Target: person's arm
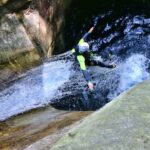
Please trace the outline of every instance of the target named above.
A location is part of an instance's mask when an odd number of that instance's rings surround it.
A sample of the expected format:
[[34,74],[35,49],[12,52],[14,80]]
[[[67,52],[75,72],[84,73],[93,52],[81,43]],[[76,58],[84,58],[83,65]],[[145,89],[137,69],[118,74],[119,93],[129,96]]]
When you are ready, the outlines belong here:
[[80,44],[86,41],[88,36],[90,35],[88,34],[91,34],[93,32],[94,28],[93,26],[91,29],[90,27],[90,30],[86,33],[84,35],[80,40],[78,44]]
[[94,85],[90,76],[87,70],[82,70],[85,80],[86,79],[88,87],[90,90],[94,90]]
[[92,79],[86,68],[85,61],[85,60],[84,56],[80,55],[77,56],[78,63],[79,61],[80,69],[81,69],[85,79],[86,79],[89,89],[92,90],[94,89],[94,86],[92,82]]
[[[91,29],[82,37],[78,43],[79,44],[80,44],[86,41],[86,39],[90,33],[92,33],[94,29],[94,27],[91,27],[93,28],[89,28]],[[72,53],[76,53],[74,52],[76,51],[74,47],[71,51]]]

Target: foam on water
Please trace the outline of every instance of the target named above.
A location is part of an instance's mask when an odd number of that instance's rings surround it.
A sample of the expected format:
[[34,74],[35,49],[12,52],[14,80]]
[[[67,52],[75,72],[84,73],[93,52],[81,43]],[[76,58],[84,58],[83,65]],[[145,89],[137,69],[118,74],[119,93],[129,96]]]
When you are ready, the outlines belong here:
[[125,62],[119,65],[119,67],[118,72],[120,77],[119,79],[119,83],[118,87],[116,91],[112,91],[109,95],[108,97],[111,99],[112,99],[122,92],[128,89],[136,84],[141,82],[146,79],[150,77],[150,75],[148,71],[147,72],[148,65],[150,62],[150,60],[143,55],[141,54],[135,54],[131,56],[125,61]]
[[57,62],[46,63],[43,65],[37,68],[32,70],[26,74],[24,78],[18,81],[13,85],[0,93],[0,120],[3,120],[14,115],[27,111],[34,108],[41,107],[49,103],[51,100],[55,95],[58,90],[57,89],[69,80],[70,74],[70,70],[72,63],[70,62],[61,61],[57,61]]

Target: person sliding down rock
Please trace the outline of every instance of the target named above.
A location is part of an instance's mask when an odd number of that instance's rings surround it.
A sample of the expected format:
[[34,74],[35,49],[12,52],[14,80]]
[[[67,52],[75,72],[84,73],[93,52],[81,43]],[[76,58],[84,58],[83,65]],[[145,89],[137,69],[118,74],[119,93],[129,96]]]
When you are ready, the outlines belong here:
[[80,40],[78,44],[71,50],[73,54],[75,54],[77,61],[79,62],[80,68],[82,71],[85,78],[87,82],[88,87],[90,90],[94,90],[94,85],[90,76],[87,70],[86,64],[87,65],[92,65],[110,68],[114,68],[117,66],[114,64],[106,64],[100,61],[92,59],[94,58],[94,56],[93,52],[95,52],[95,50],[90,49],[90,47],[87,41],[87,37],[93,32],[94,28],[93,26]]

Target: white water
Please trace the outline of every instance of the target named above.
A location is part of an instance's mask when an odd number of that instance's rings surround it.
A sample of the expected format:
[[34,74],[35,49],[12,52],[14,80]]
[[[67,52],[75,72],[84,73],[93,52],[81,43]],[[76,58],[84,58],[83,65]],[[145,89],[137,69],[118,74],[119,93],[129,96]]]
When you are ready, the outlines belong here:
[[107,96],[111,99],[112,99],[122,92],[137,84],[150,77],[150,75],[147,71],[148,65],[150,62],[150,60],[143,55],[141,54],[135,54],[130,57],[123,63],[119,65],[118,72],[120,77],[119,81],[119,85],[117,89],[117,90],[110,92],[109,96]]
[[58,92],[58,88],[68,81],[70,76],[70,70],[72,63],[70,62],[61,61],[57,61],[57,62],[46,63],[43,65],[39,67],[32,70],[26,74],[24,78],[18,81],[13,85],[0,93],[0,120],[3,120],[14,115],[27,111],[34,108],[41,107],[48,104],[51,100],[54,96],[55,97]]

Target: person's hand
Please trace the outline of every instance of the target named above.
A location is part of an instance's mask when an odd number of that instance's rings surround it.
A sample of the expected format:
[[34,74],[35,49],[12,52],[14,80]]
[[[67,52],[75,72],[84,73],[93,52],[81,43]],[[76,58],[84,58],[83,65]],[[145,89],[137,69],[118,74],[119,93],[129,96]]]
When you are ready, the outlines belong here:
[[89,31],[87,32],[92,33],[94,29],[94,28],[95,27],[91,27]]
[[92,82],[88,82],[88,88],[93,91],[94,89],[94,84]]

